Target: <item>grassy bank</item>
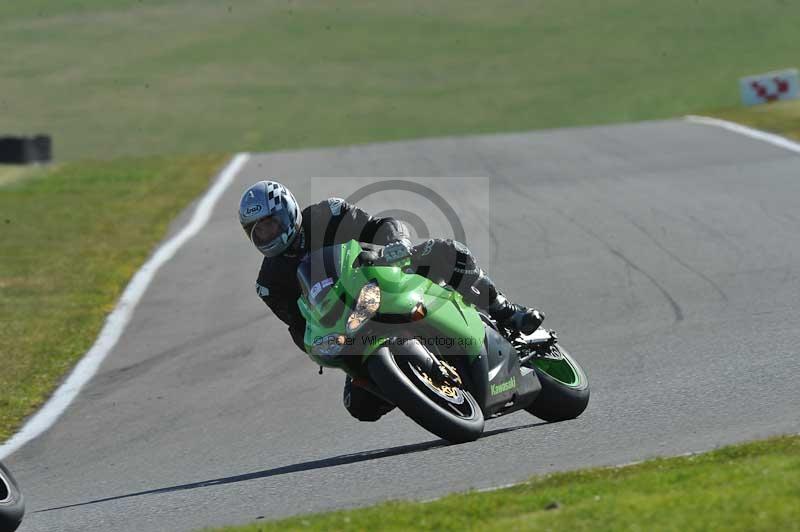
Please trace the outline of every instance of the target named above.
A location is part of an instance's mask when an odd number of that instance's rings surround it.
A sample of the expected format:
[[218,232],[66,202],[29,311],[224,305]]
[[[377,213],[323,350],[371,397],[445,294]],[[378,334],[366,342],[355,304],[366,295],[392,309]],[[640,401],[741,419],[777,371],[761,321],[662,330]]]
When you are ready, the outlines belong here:
[[364,509],[311,515],[241,527],[221,528],[216,532],[259,532],[291,530],[468,530],[495,531],[522,530],[723,530],[734,531],[773,530],[800,530],[800,437],[794,436],[728,447],[702,455],[654,460],[628,467],[595,469],[536,478],[524,484],[492,492],[457,494],[429,503],[391,502]]
[[800,3],[777,0],[677,0],[670,2],[632,0],[537,2],[454,0],[435,2],[343,2],[329,3],[272,1],[155,0],[33,0],[0,4],[0,47],[13,52],[0,65],[0,111],[5,132],[52,132],[57,158],[69,159],[137,154],[257,151],[427,136],[531,129],[667,117],[738,104],[737,78],[743,75],[796,65],[796,22],[800,17]]
[[224,159],[219,156],[180,158],[123,159],[112,162],[72,163],[48,169],[17,169],[0,166],[0,366],[0,442],[7,438],[24,417],[32,413],[50,393],[57,382],[93,343],[106,315],[113,307],[125,284],[165,233],[174,216],[205,189]]

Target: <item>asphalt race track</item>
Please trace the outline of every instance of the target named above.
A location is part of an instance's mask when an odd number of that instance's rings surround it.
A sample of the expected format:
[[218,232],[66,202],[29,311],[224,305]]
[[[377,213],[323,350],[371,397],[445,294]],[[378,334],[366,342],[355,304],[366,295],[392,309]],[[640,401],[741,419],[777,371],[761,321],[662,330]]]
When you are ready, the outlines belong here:
[[[800,156],[791,152],[718,128],[678,120],[619,126],[393,143],[346,148],[274,153],[252,158],[223,197],[206,229],[158,273],[122,338],[96,376],[51,430],[7,459],[26,493],[28,512],[22,531],[177,531],[366,504],[392,498],[430,499],[451,491],[506,485],[539,473],[705,450],[724,444],[800,430],[800,346]],[[322,199],[323,189],[353,191],[368,177],[487,176],[463,189],[451,186],[450,203],[466,209],[461,218],[467,239],[499,285],[518,300],[542,307],[564,343],[589,372],[593,399],[581,419],[548,425],[523,412],[487,423],[486,437],[468,445],[448,446],[395,411],[374,425],[353,421],[340,404],[343,375],[330,370],[320,377],[315,366],[293,346],[284,328],[257,299],[253,284],[261,260],[239,229],[235,211],[243,188],[270,175],[292,187],[301,203]],[[364,199],[370,210],[422,210],[431,233],[453,234],[449,226],[426,211],[427,199],[399,190]],[[334,176],[347,179],[310,180],[308,176]]]

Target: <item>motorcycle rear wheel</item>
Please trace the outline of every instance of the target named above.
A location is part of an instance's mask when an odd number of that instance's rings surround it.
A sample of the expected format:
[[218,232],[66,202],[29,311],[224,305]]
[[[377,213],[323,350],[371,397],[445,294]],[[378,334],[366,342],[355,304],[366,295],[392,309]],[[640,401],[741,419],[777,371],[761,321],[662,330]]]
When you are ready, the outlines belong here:
[[420,369],[427,360],[426,349],[414,340],[393,351],[385,346],[369,357],[367,366],[370,376],[382,393],[404,413],[425,429],[451,443],[462,443],[476,440],[482,434],[484,426],[484,417],[479,405],[470,392],[462,388],[447,387],[447,392],[452,393],[455,397],[448,397],[424,378],[424,374]]
[[584,411],[588,405],[590,394],[588,378],[579,364],[561,346],[557,345],[553,348],[558,350],[559,358],[535,358],[525,364],[535,370],[542,387],[541,391],[532,404],[525,409],[533,415],[548,422],[554,422],[577,418]]

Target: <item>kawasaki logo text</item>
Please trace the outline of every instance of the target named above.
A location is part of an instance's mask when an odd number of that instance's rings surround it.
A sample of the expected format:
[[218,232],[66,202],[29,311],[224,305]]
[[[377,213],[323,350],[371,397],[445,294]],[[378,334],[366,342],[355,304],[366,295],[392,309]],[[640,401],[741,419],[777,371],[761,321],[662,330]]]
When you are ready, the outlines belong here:
[[496,395],[516,388],[515,377],[511,377],[509,380],[499,384],[491,384],[491,395]]

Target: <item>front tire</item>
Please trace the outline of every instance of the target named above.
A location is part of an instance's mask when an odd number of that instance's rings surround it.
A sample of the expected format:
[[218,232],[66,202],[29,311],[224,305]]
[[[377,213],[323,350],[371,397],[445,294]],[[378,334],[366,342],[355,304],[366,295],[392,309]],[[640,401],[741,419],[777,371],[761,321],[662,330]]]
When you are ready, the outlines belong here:
[[525,409],[529,412],[540,419],[550,422],[554,422],[577,418],[584,411],[588,405],[590,395],[588,379],[583,369],[569,354],[566,350],[557,345],[552,348],[558,351],[558,358],[537,358],[525,364],[534,369],[541,384],[542,388],[532,405]]
[[24,503],[24,498],[15,480],[9,471],[1,461],[0,463],[0,532],[12,532],[16,530],[20,524],[24,515],[25,508]]
[[431,388],[420,376],[420,367],[430,360],[425,349],[419,342],[409,341],[394,354],[388,347],[383,347],[368,358],[367,366],[370,376],[381,392],[403,412],[421,426],[432,433],[452,443],[462,443],[476,440],[482,434],[484,426],[483,414],[476,400],[467,390],[458,387],[456,398],[448,399]]

